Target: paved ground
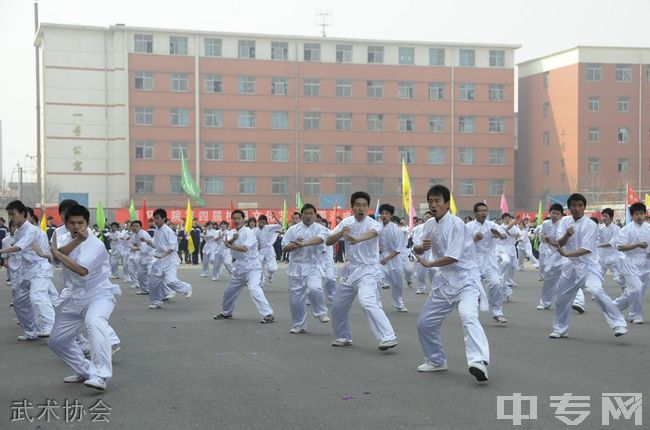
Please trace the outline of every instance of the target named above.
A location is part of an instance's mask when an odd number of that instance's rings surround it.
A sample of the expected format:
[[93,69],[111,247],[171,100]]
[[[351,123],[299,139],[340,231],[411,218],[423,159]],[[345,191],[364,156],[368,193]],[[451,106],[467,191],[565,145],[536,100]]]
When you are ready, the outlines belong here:
[[[643,393],[647,401],[650,396],[650,324],[631,327],[629,335],[615,339],[593,301],[588,304],[587,314],[573,316],[570,339],[548,340],[553,312],[535,310],[540,286],[535,271],[518,272],[515,302],[506,305],[507,327],[494,326],[488,313],[481,314],[492,352],[489,386],[478,386],[467,372],[461,328],[454,312],[442,327],[449,358],[449,371],[422,375],[414,369],[423,361],[415,326],[425,296],[415,295],[414,289],[405,290],[405,301],[411,312],[403,314],[391,310],[389,292],[384,289],[384,302],[399,339],[399,347],[386,353],[380,352],[357,303],[351,311],[355,345],[347,348],[332,348],[330,326],[311,319],[308,334],[291,335],[284,265],[273,283],[264,289],[276,313],[276,324],[261,325],[246,292],[242,294],[233,320],[213,321],[225,283],[205,281],[195,267],[181,267],[178,275],[193,284],[196,292],[189,302],[177,297],[159,311],[146,310],[147,298],[126,287],[111,320],[122,341],[122,350],[114,358],[114,376],[106,392],[95,392],[81,385],[61,383],[71,372],[48,348],[45,342],[17,343],[14,338],[20,333],[9,305],[9,287],[0,288],[0,429],[29,428],[209,429],[493,429],[516,428],[544,429],[567,428],[555,416],[549,397],[570,393],[591,398],[590,414],[578,428],[601,428],[601,393]],[[513,428],[512,420],[497,420],[497,396],[511,396],[515,393],[538,397],[538,418]],[[64,403],[79,402],[87,413],[79,423],[65,423]],[[111,408],[107,424],[91,423],[88,409],[99,401]],[[11,406],[24,400],[32,403],[34,422],[16,421],[19,408]],[[36,418],[48,400],[57,401],[59,419]],[[637,428],[621,417],[608,428]],[[607,290],[614,297],[618,292],[609,279]],[[647,405],[643,422],[647,429],[650,418]]]

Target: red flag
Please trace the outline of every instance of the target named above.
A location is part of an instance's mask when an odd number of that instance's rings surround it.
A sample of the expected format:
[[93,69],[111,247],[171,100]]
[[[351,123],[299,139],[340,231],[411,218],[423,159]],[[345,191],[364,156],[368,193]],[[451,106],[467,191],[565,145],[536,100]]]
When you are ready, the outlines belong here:
[[337,225],[338,207],[338,203],[335,203],[335,205],[333,215],[333,219],[331,223],[331,229],[334,229]]
[[232,214],[235,210],[232,198],[230,201],[230,220],[231,228],[235,228],[235,225],[232,219]]
[[626,205],[629,206],[640,201],[639,196],[629,184],[627,184],[627,188]]
[[502,213],[508,213],[509,211],[509,210],[506,198],[504,192],[502,192],[500,204],[500,208]]
[[144,229],[148,228],[148,223],[147,210],[146,199],[143,199],[140,215],[140,220]]

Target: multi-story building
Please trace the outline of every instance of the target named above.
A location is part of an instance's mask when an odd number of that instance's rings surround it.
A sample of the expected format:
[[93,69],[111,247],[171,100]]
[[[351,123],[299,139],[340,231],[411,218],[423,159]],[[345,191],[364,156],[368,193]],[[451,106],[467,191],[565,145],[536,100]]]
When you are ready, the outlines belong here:
[[578,47],[519,64],[517,179],[517,206],[534,208],[539,200],[547,201],[547,197],[578,192],[584,193],[590,203],[624,201],[626,182],[636,189],[648,191],[650,185],[650,48],[592,47]]
[[182,206],[180,157],[183,153],[209,207],[228,207],[230,200],[259,207],[277,207],[300,191],[302,199],[327,208],[359,188],[401,207],[401,159],[406,159],[416,202],[424,202],[427,188],[435,182],[450,186],[460,209],[470,210],[474,202],[484,200],[497,208],[501,194],[514,198],[514,45],[450,44],[207,32],[116,26],[105,28],[42,24],[36,41],[42,47],[45,179],[63,192],[89,192],[91,206],[99,199],[110,207],[122,207],[131,199],[147,198],[150,206]]

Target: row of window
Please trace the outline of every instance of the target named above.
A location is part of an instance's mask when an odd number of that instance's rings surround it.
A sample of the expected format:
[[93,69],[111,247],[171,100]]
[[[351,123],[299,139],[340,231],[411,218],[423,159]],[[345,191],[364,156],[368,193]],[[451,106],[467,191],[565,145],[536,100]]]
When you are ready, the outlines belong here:
[[[219,38],[203,38],[203,55],[207,57],[223,57],[223,41]],[[153,53],[154,49],[153,34],[134,34],[134,51],[138,53]],[[320,43],[304,42],[302,52],[302,60],[309,62],[321,62],[322,47]],[[169,36],[169,55],[188,55],[188,36]],[[238,40],[237,47],[237,58],[256,59],[256,40]],[[281,41],[271,42],[271,60],[289,60],[289,43]],[[380,45],[367,45],[367,64],[384,64],[385,47]],[[335,58],[337,63],[351,63],[353,59],[353,44],[336,44]],[[458,52],[458,64],[462,67],[475,67],[475,50],[470,48],[461,48]],[[409,65],[415,64],[415,47],[398,47],[398,64]],[[428,64],[434,66],[445,66],[445,48],[434,48],[428,50]],[[505,50],[494,49],[489,51],[489,67],[505,67]]]
[[[587,108],[589,112],[599,112],[600,108],[600,96],[589,96],[588,100],[588,104]],[[625,113],[629,112],[630,106],[630,97],[618,97],[617,108],[618,112]]]
[[[617,172],[622,174],[629,173],[630,165],[630,159],[626,158],[619,158],[617,161]],[[593,174],[599,173],[600,167],[600,158],[589,158],[587,166],[588,170],[588,173]],[[543,173],[546,177],[550,175],[550,161],[545,160],[542,167],[543,169]],[[560,162],[561,166],[564,167],[564,161],[563,158]]]
[[[177,92],[189,92],[189,73],[171,73],[169,90]],[[137,90],[148,91],[153,90],[154,86],[153,72],[137,71],[134,78],[134,85]],[[204,93],[223,93],[223,79],[221,75],[207,74],[204,78]],[[479,99],[475,83],[458,83],[457,100],[470,101]],[[289,77],[273,77],[271,80],[270,95],[289,95]],[[256,94],[257,88],[255,76],[238,76],[238,94]],[[384,98],[384,80],[366,80],[366,96],[370,98]],[[415,99],[415,81],[398,81],[396,97],[402,99]],[[321,79],[304,79],[303,80],[303,96],[321,96]],[[429,100],[444,100],[446,83],[430,82],[428,86],[428,92],[427,96]],[[348,79],[336,79],[335,97],[352,97],[352,80]],[[487,101],[504,101],[504,84],[489,84],[487,90]]]
[[[632,82],[632,64],[616,64],[615,75],[616,81],[621,82]],[[602,64],[588,63],[585,69],[587,81],[599,81],[603,80],[603,68]],[[650,82],[650,65],[645,66],[646,72],[646,80]]]
[[[154,141],[137,141],[135,145],[135,159],[150,160],[155,159]],[[223,143],[203,143],[203,154],[204,160],[213,161],[223,161]],[[289,162],[290,144],[271,144],[271,162]],[[256,143],[239,143],[238,148],[238,161],[256,161],[257,155]],[[366,147],[367,151],[366,163],[377,164],[383,164],[385,160],[384,156],[385,150],[384,146],[378,145],[371,145]],[[458,162],[462,165],[474,165],[478,163],[477,152],[476,148],[466,147],[458,149]],[[429,147],[427,164],[442,165],[446,163],[447,147]],[[321,162],[321,145],[313,144],[305,144],[303,148],[303,162]],[[335,150],[335,159],[337,163],[351,163],[353,159],[353,145],[336,145]],[[181,160],[181,151],[185,159],[190,159],[189,144],[176,142],[170,144],[170,160]],[[415,151],[414,147],[399,146],[394,162],[399,163],[403,160],[410,164],[416,162]],[[488,153],[488,165],[506,165],[505,148],[489,148]]]
[[[135,194],[153,194],[155,190],[154,175],[135,175]],[[238,178],[238,194],[257,194],[257,179],[267,182],[269,178],[260,178],[252,176],[243,176]],[[223,176],[205,176],[203,180],[203,193],[208,194],[224,194]],[[321,194],[321,179],[317,177],[303,177],[302,182],[302,193],[306,196],[317,196]],[[289,188],[289,177],[271,177],[271,195],[287,195]],[[336,194],[350,195],[353,191],[353,178],[349,176],[336,177],[335,190]],[[385,183],[384,178],[367,178],[366,189],[370,195],[385,195]],[[476,179],[459,179],[459,196],[476,196]],[[504,191],[504,179],[489,179],[488,184],[488,194],[495,197],[500,196]],[[182,194],[181,176],[170,176],[170,193],[175,194]],[[445,183],[443,179],[429,179],[429,186]],[[401,195],[401,179],[395,188],[395,195]],[[410,184],[414,187],[414,179]]]
[[[625,144],[629,143],[630,139],[630,127],[619,127],[616,136],[613,136],[619,144]],[[601,135],[600,131],[600,127],[589,127],[587,135],[587,142],[591,144],[595,144],[600,142]],[[542,141],[543,146],[550,146],[550,132],[543,132]]]
[[[174,127],[190,127],[190,108],[170,108],[170,125]],[[203,126],[209,128],[218,128],[223,127],[223,111],[218,109],[203,109]],[[154,107],[135,107],[135,125],[144,125],[149,126],[154,125]],[[238,114],[238,127],[244,129],[257,128],[257,112],[252,110],[240,110]],[[271,112],[271,129],[285,130],[289,128],[290,113],[286,111]],[[397,130],[401,132],[416,132],[416,116],[409,114],[399,114],[397,118]],[[320,130],[322,113],[318,112],[303,112],[303,130]],[[339,131],[352,131],[352,120],[353,114],[348,112],[335,113],[335,129]],[[366,131],[384,131],[384,114],[366,114]],[[445,115],[429,115],[427,119],[428,131],[436,133],[445,133]],[[476,116],[459,116],[458,121],[458,132],[468,134],[474,133],[476,129]],[[487,118],[488,132],[492,134],[505,134],[505,117],[496,116]]]

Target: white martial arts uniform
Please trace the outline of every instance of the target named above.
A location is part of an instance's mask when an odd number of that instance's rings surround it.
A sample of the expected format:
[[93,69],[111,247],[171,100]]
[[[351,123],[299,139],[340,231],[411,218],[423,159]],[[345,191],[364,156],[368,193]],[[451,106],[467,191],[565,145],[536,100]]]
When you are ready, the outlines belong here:
[[138,247],[136,263],[136,268],[137,284],[143,293],[150,293],[149,285],[151,281],[150,276],[151,272],[151,268],[154,262],[154,249],[147,241],[151,240],[151,237],[147,231],[140,229],[135,237],[136,238],[134,242]]
[[613,222],[608,225],[602,224],[599,227],[599,246],[606,243],[610,245],[609,247],[599,247],[599,253],[602,275],[605,276],[608,270],[610,271],[615,280],[620,286],[624,285],[623,279],[620,277],[619,264],[621,257],[621,253],[616,248],[611,246],[611,243],[622,229]]
[[384,280],[390,287],[393,307],[398,310],[407,311],[403,301],[403,269],[404,271],[403,261],[400,257],[400,253],[405,247],[403,242],[404,236],[402,231],[397,224],[389,221],[386,225],[385,223],[379,236],[379,244],[381,252],[380,257],[383,259],[393,252],[397,252],[397,255],[385,264],[381,266]]
[[[334,259],[334,246],[328,246],[324,243],[320,245],[321,255],[321,262],[323,269],[324,276],[323,277],[323,292],[328,300],[333,301],[336,288],[337,278],[337,271]],[[331,233],[328,229],[328,235]]]
[[110,251],[111,277],[114,279],[119,278],[118,268],[120,263],[122,259],[122,249],[121,251],[122,244],[120,239],[122,232],[118,231],[112,232],[108,235],[110,242]]
[[[437,271],[437,268],[426,268],[420,264],[416,264],[415,270],[417,278],[417,283],[416,294],[426,294],[426,286],[427,278],[431,284],[431,282]],[[413,243],[422,243],[422,239],[424,223],[413,228]],[[432,255],[430,249],[421,256],[426,260],[432,260]]]
[[499,248],[500,266],[505,282],[505,298],[512,294],[511,287],[517,286],[514,279],[517,258],[516,246],[516,242],[521,237],[522,233],[520,229],[515,225],[514,225],[508,229],[506,225],[501,225],[502,229],[508,237],[499,243],[500,247]]
[[[181,262],[178,253],[178,241],[176,235],[171,228],[164,223],[160,228],[156,229],[153,240],[155,249],[154,257],[155,259],[151,267],[150,283],[149,287],[151,304],[161,306],[165,295],[165,286],[172,289],[177,292],[187,295],[192,291],[192,286],[188,283],[180,280],[177,276],[177,269]],[[159,257],[171,250],[172,252],[161,258]]]
[[408,246],[410,233],[408,226],[399,227],[403,234],[403,244],[404,246],[402,250],[400,250],[400,254],[397,258],[401,258],[403,263],[403,268],[408,287],[412,287],[413,271],[413,262],[409,259],[411,251]]
[[480,282],[480,273],[476,264],[473,239],[469,230],[461,218],[453,215],[448,211],[439,221],[432,217],[426,223],[420,240],[414,242],[414,246],[422,244],[422,240],[432,240],[432,256],[434,260],[444,257],[450,257],[456,260],[455,263],[439,268],[433,280],[432,291],[421,312],[417,325],[420,342],[424,352],[425,360],[437,367],[446,366],[447,360],[440,334],[440,327],[445,318],[454,308],[458,310],[464,334],[466,356],[468,365],[478,362],[482,362],[488,365],[490,360],[488,340],[479,320],[479,307],[483,310],[488,310],[488,301]]
[[357,295],[373,335],[381,342],[396,340],[396,336],[392,326],[381,306],[381,297],[377,285],[380,278],[378,236],[382,230],[382,225],[367,215],[359,222],[353,215],[343,219],[332,232],[332,234],[339,234],[345,226],[350,229],[349,235],[356,238],[362,236],[371,230],[375,231],[378,235],[368,240],[355,244],[345,240],[345,252],[348,262],[341,271],[340,285],[336,291],[332,307],[332,328],[337,342],[352,343],[352,334],[348,316],[351,305]]
[[279,233],[282,231],[282,224],[268,224],[263,228],[258,228],[255,232],[258,244],[260,256],[262,260],[263,279],[264,279],[271,283],[273,275],[278,269],[276,253],[274,247],[276,241]]
[[213,265],[213,271],[212,276],[213,280],[216,280],[218,275],[215,263],[215,255],[218,250],[218,242],[221,231],[211,228],[205,230],[201,235],[205,242],[202,252],[202,269],[201,276],[205,277],[209,276],[209,266],[211,262]]
[[218,229],[216,238],[217,248],[214,255],[214,267],[213,278],[218,278],[214,280],[218,280],[220,276],[222,267],[225,267],[229,274],[232,274],[233,267],[232,260],[232,256],[229,248],[227,248],[223,242],[223,238],[227,236],[228,232],[229,231]]
[[[538,306],[546,310],[552,306],[555,293],[562,271],[563,266],[570,263],[566,258],[561,256],[556,250],[548,245],[544,240],[540,239],[540,245],[539,249],[540,255],[540,273],[543,283],[540,299]],[[547,219],[541,224],[540,236],[543,235],[553,242],[560,238],[556,235],[560,220],[554,223],[551,219]]]
[[[648,282],[650,279],[650,261],[648,258],[648,248],[636,248],[622,253],[618,267],[624,280],[625,288],[622,293],[614,302],[622,312],[629,308],[629,319],[638,322],[644,321],[644,309],[643,302]],[[650,245],[650,225],[644,222],[640,225],[635,222],[632,222],[621,229],[617,236],[610,241],[615,250],[617,246],[643,242]]]

